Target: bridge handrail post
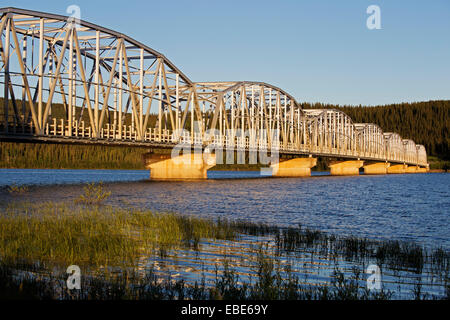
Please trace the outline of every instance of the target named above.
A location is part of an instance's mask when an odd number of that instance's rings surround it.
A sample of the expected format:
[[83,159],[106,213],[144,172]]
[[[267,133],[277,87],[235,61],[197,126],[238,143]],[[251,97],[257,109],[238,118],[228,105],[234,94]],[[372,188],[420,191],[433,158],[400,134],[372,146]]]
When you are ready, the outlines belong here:
[[53,118],[53,125],[52,123],[53,129],[53,135],[56,136],[57,134],[57,122],[56,118]]
[[61,119],[60,124],[61,129],[60,131],[60,135],[63,136],[64,136],[64,132],[65,134],[64,129],[65,129],[64,126],[64,119]]

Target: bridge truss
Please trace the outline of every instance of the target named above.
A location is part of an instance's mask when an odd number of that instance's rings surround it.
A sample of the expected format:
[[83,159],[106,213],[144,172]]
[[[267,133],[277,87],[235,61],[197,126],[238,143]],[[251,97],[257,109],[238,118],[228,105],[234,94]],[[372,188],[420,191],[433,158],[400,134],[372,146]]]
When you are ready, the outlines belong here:
[[1,54],[0,71],[3,99],[0,117],[0,133],[3,138],[38,139],[58,141],[72,141],[170,147],[180,142],[186,144],[250,150],[275,148],[281,153],[312,155],[403,163],[424,166],[428,165],[425,148],[394,133],[384,133],[377,124],[354,123],[349,116],[338,110],[302,109],[294,97],[277,87],[261,82],[193,82],[162,54],[125,35],[85,21],[76,22],[64,16],[13,8],[0,9]]

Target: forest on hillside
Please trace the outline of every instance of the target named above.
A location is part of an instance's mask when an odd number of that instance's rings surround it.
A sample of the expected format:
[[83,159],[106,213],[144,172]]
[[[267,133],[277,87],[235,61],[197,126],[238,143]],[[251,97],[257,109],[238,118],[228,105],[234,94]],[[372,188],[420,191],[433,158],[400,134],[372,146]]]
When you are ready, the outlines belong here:
[[305,109],[334,108],[344,112],[351,117],[354,123],[374,123],[380,126],[384,132],[397,132],[404,138],[411,139],[418,144],[423,144],[426,148],[428,155],[435,156],[441,159],[450,160],[450,137],[449,133],[450,123],[450,100],[434,101],[394,104],[379,106],[368,107],[360,106],[343,106],[315,103],[317,104],[304,103],[300,105]]

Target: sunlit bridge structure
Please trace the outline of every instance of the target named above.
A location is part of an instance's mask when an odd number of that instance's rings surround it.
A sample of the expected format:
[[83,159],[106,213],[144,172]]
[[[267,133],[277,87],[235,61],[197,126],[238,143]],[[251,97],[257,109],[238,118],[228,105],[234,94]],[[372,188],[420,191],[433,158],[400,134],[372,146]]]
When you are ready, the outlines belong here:
[[[428,167],[425,148],[394,133],[384,133],[378,125],[369,123],[354,123],[350,117],[341,111],[324,109],[302,109],[294,97],[280,88],[263,82],[246,81],[226,82],[193,82],[162,54],[123,34],[91,23],[53,14],[13,8],[0,9],[1,51],[0,74],[2,102],[0,118],[0,135],[2,141],[12,141],[120,145],[146,147],[152,150],[145,159],[154,179],[206,178],[206,170],[216,163],[216,149],[250,153],[264,150],[279,154],[279,162],[271,164],[275,176],[308,176],[318,156],[331,158],[331,174],[357,174],[362,166],[366,173],[389,173],[426,172]],[[174,162],[165,151],[177,145],[195,147],[210,153],[200,161]],[[185,160],[196,156],[185,151],[179,156]]]

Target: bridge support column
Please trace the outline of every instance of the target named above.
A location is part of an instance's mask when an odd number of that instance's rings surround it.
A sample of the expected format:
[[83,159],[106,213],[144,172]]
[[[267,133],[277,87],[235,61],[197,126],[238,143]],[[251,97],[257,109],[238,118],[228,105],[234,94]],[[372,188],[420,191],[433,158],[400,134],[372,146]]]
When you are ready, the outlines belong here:
[[405,173],[406,171],[407,165],[403,164],[398,164],[394,165],[391,165],[388,169],[388,173],[391,174],[396,174]]
[[417,167],[417,171],[415,172],[420,173],[424,173],[428,172],[428,169],[425,167]]
[[405,172],[406,173],[416,173],[418,172],[418,168],[420,167],[416,166],[407,166]]
[[280,163],[273,164],[271,165],[272,171],[272,176],[281,177],[296,177],[311,176],[311,168],[317,164],[317,158],[297,158],[285,160],[280,159]]
[[363,166],[364,170],[364,174],[370,175],[381,174],[387,174],[388,168],[390,167],[390,163],[386,162],[376,162],[378,163],[374,163],[368,164]]
[[360,160],[352,160],[350,161],[332,161],[329,166],[331,175],[359,175],[359,170],[363,165],[364,161]]
[[144,154],[145,167],[150,169],[150,178],[153,180],[198,180],[207,179],[207,170],[216,165],[216,159],[215,154],[204,154],[206,155],[194,153],[188,154],[183,154],[173,158],[168,155],[162,154],[164,155],[152,154]]

